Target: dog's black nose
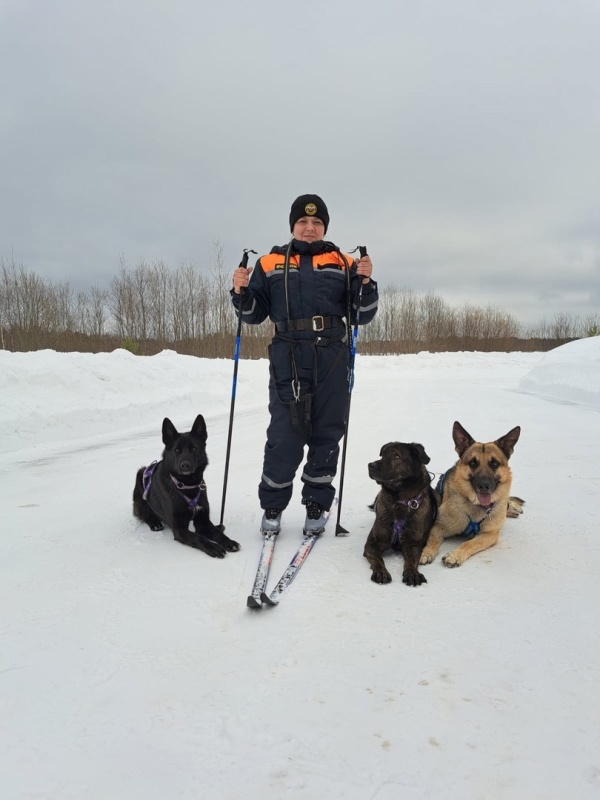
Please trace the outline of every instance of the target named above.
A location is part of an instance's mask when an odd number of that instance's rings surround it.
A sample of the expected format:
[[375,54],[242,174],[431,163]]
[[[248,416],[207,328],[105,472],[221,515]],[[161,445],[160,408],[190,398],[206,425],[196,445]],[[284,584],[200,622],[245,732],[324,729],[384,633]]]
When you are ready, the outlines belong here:
[[190,472],[192,471],[192,464],[190,460],[188,459],[181,459],[179,462],[179,471],[183,473]]
[[473,485],[475,489],[478,493],[492,493],[495,488],[495,482],[490,478],[484,476],[480,476],[473,480]]

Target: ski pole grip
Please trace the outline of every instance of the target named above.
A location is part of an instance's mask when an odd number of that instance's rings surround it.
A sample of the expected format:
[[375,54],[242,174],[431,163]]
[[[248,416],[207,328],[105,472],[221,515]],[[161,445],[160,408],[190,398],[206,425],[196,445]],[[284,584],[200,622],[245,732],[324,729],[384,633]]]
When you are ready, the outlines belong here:
[[240,263],[239,267],[243,268],[247,268],[249,258],[249,254],[252,253],[257,254],[255,250],[249,249],[244,249],[243,252],[242,260]]
[[359,249],[359,253],[361,258],[366,256],[367,254],[367,250],[366,246],[359,246],[358,249]]

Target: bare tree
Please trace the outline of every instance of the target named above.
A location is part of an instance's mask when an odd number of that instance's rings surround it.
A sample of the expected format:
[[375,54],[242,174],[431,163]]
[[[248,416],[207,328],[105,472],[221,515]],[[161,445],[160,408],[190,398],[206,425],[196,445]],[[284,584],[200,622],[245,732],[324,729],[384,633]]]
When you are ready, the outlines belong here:
[[89,314],[90,334],[98,337],[103,336],[106,332],[106,317],[108,298],[108,292],[94,285],[91,287],[89,299]]
[[235,317],[229,291],[231,287],[231,268],[225,266],[223,245],[216,239],[213,243],[213,259],[210,270],[212,281],[212,301],[213,323],[213,332],[222,334],[231,333],[233,329]]

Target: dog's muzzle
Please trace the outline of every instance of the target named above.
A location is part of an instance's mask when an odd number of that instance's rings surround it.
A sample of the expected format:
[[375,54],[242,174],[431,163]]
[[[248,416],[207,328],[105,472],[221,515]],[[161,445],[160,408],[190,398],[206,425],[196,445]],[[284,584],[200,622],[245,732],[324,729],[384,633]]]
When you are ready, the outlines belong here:
[[372,462],[368,464],[368,473],[370,478],[374,480],[378,480],[378,475],[380,464],[380,462]]

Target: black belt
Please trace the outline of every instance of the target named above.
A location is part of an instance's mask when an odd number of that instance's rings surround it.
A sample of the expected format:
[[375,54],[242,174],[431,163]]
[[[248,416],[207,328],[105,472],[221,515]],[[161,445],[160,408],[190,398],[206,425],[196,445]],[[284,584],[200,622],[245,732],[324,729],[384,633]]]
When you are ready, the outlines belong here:
[[340,316],[322,316],[318,315],[311,318],[277,322],[275,324],[276,332],[303,331],[311,331],[320,332],[328,328],[344,325],[344,318]]

